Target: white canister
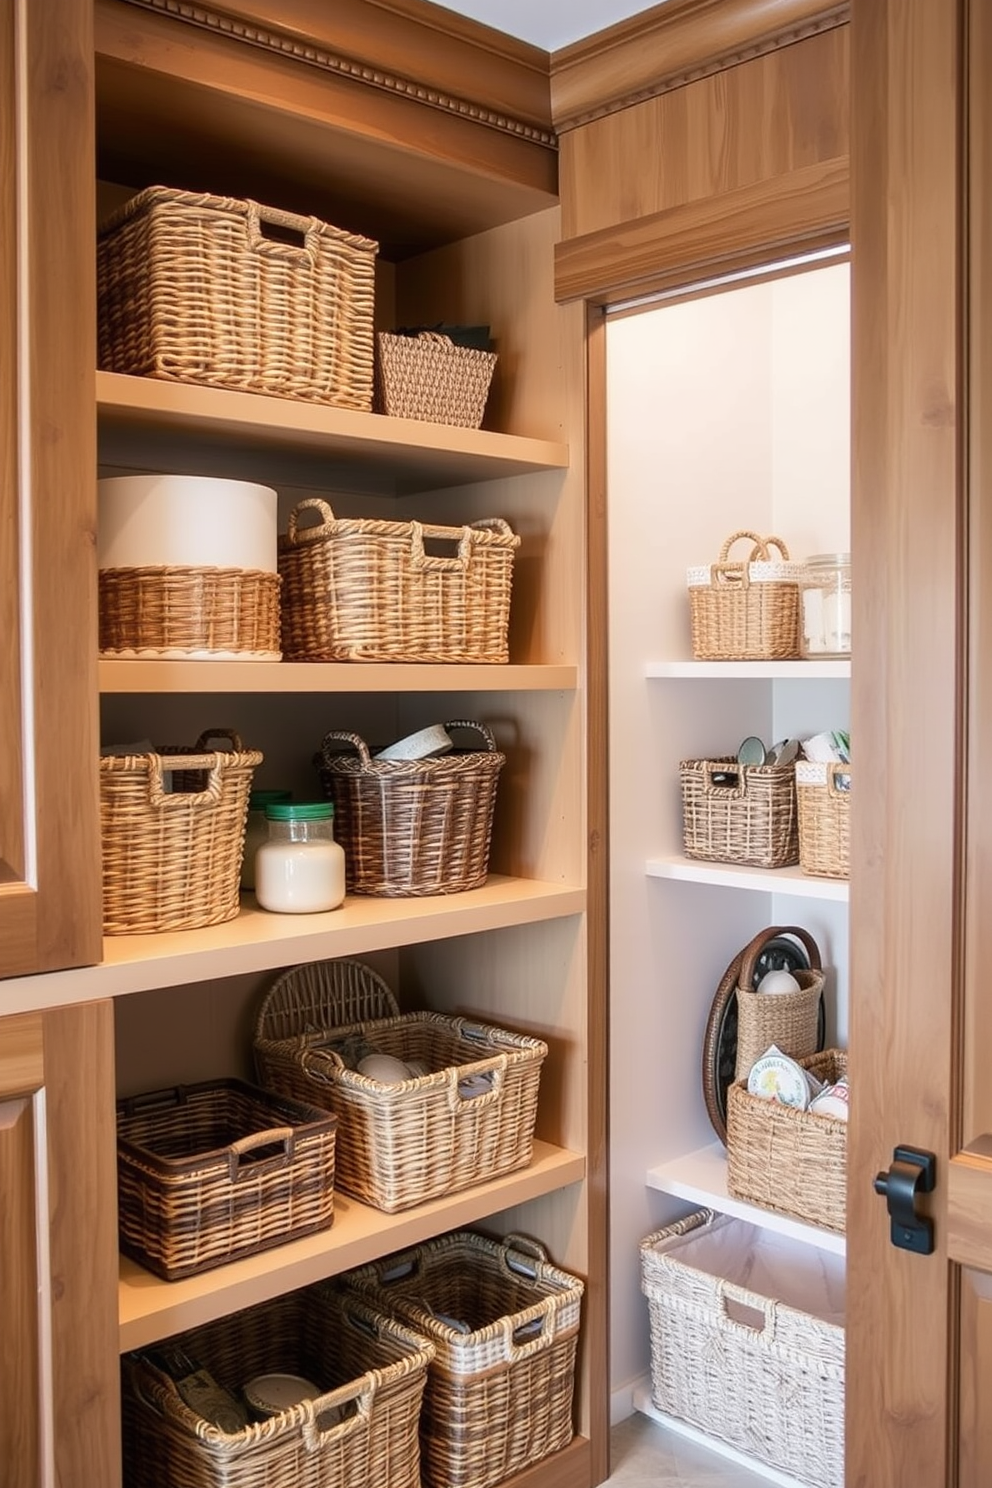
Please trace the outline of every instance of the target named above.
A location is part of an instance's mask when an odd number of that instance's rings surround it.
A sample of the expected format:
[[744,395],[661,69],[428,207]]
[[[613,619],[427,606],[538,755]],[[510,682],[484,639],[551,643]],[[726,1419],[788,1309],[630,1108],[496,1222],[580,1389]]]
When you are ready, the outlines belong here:
[[98,482],[98,568],[213,567],[277,573],[277,494],[274,488],[238,480],[165,474],[105,478]]
[[332,910],[342,905],[345,895],[345,856],[342,847],[333,839],[333,803],[270,803],[266,808],[268,835],[255,854],[255,894],[259,905],[266,910],[281,913],[312,913]]
[[240,884],[243,890],[253,890],[255,885],[255,872],[254,861],[257,850],[269,837],[266,813],[267,805],[291,802],[292,793],[288,790],[270,789],[259,789],[250,791],[244,843]]

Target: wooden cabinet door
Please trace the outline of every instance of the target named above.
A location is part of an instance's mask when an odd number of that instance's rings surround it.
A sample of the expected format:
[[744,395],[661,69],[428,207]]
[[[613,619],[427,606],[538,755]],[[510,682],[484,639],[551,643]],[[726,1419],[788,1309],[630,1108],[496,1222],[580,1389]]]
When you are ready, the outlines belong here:
[[100,956],[100,880],[97,800],[95,482],[95,279],[92,0],[0,0],[0,977],[97,961]]

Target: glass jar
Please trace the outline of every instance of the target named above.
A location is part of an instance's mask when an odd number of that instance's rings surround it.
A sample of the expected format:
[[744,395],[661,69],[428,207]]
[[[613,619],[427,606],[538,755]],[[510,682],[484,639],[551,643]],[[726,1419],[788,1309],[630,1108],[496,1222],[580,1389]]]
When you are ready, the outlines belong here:
[[334,807],[331,802],[317,803],[271,803],[266,808],[268,839],[258,848],[255,858],[255,892],[258,903],[264,909],[281,913],[311,913],[335,909],[341,905],[345,896],[345,856],[342,847],[334,841],[333,826]]
[[801,629],[800,640],[802,657],[810,659],[845,658],[851,656],[851,581],[850,556],[847,552],[815,555],[807,559],[800,577]]
[[292,793],[288,790],[268,789],[250,791],[244,843],[240,883],[242,889],[250,891],[255,888],[255,855],[258,848],[268,837],[268,827],[265,813],[268,804],[290,802]]

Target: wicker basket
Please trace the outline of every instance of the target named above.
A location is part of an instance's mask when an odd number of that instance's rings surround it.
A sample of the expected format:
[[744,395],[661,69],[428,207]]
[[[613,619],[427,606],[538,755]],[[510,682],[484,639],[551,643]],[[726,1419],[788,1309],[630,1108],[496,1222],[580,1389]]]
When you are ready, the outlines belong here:
[[[780,538],[741,530],[731,535],[723,544],[717,564],[689,568],[687,573],[693,658],[700,660],[791,659],[800,657],[799,580],[804,566],[790,561],[787,548]],[[748,561],[729,561],[732,545],[744,537],[753,544]],[[769,549],[775,547],[781,554],[781,561],[771,559]]]
[[102,569],[99,574],[99,648],[103,657],[174,658],[210,656],[223,659],[280,660],[279,576],[264,571],[210,567],[151,566],[147,567]]
[[799,836],[799,860],[802,871],[808,875],[848,878],[850,863],[850,811],[852,772],[850,764],[801,761],[795,765]]
[[489,1488],[566,1446],[572,1437],[572,1406],[575,1360],[583,1282],[550,1265],[543,1247],[513,1234],[501,1242],[465,1232],[450,1234],[348,1274],[347,1280],[378,1306],[393,1313],[432,1342],[437,1352],[428,1374],[421,1421],[422,1473],[429,1488]]
[[658,1409],[815,1488],[844,1488],[844,1259],[704,1209],[649,1236],[641,1245],[642,1289],[648,1299],[650,1316],[652,1397]]
[[[827,1115],[811,1113],[749,1094],[744,1081],[732,1084],[727,1095],[728,1191],[732,1196],[841,1234],[846,1226],[847,1122]],[[827,1051],[798,1061],[822,1081],[833,1083],[847,1073],[847,1055],[837,1049]]]
[[[825,980],[816,943],[802,927],[786,927],[781,931],[765,929],[755,936],[742,953],[736,991],[737,1025],[735,1079],[746,1081],[752,1065],[774,1044],[784,1053],[796,1059],[805,1058],[817,1052],[819,1047],[820,1007]],[[801,940],[810,959],[810,970],[798,968],[791,973],[799,985],[795,992],[759,994],[755,986],[755,969],[758,959],[773,935],[788,933]]]
[[238,1400],[245,1383],[259,1373],[283,1371],[303,1376],[326,1393],[265,1420],[228,1434],[186,1405],[171,1377],[154,1363],[160,1351],[125,1355],[122,1361],[125,1481],[134,1488],[273,1488],[278,1484],[306,1488],[420,1488],[418,1423],[427,1367],[434,1351],[432,1343],[369,1305],[365,1299],[324,1282],[224,1318],[171,1340]]
[[[436,758],[411,761],[372,759],[364,741],[356,734],[332,731],[325,736],[317,765],[323,789],[335,806],[335,833],[345,850],[349,892],[387,897],[401,897],[456,893],[480,887],[486,880],[497,783],[505,759],[485,725],[462,720],[445,723],[446,730],[473,729],[485,739],[485,750],[455,751]],[[337,753],[333,746],[344,744],[357,752]]]
[[[310,497],[299,503],[290,515],[287,534],[279,540],[279,571],[282,577],[282,642],[287,661],[368,661],[501,664],[508,661],[508,624],[514,554],[520,540],[501,519],[488,519],[458,528],[374,519],[337,519],[327,502]],[[299,517],[308,510],[319,514],[320,525],[300,526]],[[444,553],[426,551],[425,539],[447,545]]]
[[[263,759],[261,752],[243,749],[237,736],[233,736],[233,750],[208,752],[199,745],[188,751],[169,745],[156,753],[100,757],[100,793],[104,932],[108,934],[133,934],[193,928],[225,922],[238,914],[240,872],[248,801],[253,772]],[[167,789],[165,776],[171,775],[172,791]]]
[[[331,1110],[337,1115],[336,1180],[339,1188],[388,1213],[402,1210],[530,1164],[541,1068],[548,1051],[541,1040],[427,1011],[400,1015],[391,992],[376,974],[359,963],[330,961],[295,968],[283,974],[266,994],[255,1022],[254,1049],[259,1084],[296,1099]],[[358,1039],[395,1058],[421,1061],[429,1072],[393,1085],[382,1084],[347,1067],[339,1052]]]
[[474,428],[480,427],[497,358],[496,353],[455,344],[447,335],[426,331],[414,336],[377,332],[376,407],[379,412],[392,416]]
[[690,858],[766,868],[779,868],[797,863],[799,856],[799,843],[794,766],[740,765],[733,756],[714,759],[683,760],[680,764],[683,807],[684,853]]
[[233,1079],[162,1090],[117,1102],[119,1228],[122,1251],[168,1282],[277,1245],[332,1225],[336,1117],[322,1110],[272,1095]]
[[[136,195],[103,224],[98,239],[99,365],[105,370],[296,398],[364,411],[372,407],[375,243],[317,220],[251,202],[154,186]],[[264,234],[269,226],[296,241],[279,241]]]

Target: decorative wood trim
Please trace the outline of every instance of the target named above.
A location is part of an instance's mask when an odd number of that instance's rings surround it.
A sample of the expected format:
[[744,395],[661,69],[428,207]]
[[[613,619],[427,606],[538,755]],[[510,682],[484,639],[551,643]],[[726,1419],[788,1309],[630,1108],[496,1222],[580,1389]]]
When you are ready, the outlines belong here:
[[555,297],[562,302],[581,297],[600,304],[637,294],[676,289],[715,275],[769,263],[774,257],[841,245],[848,236],[850,171],[847,157],[818,164],[580,237],[555,245]]
[[718,0],[668,0],[650,10],[554,53],[551,58],[551,107],[554,126],[559,133],[819,33],[849,23],[850,0]]
[[553,150],[557,145],[550,118],[549,55],[461,19],[450,28],[440,26],[433,11],[422,10],[410,0],[375,0],[360,7],[352,0],[329,9],[301,0],[282,5],[278,27],[265,14],[271,7],[244,0],[237,7],[202,4],[197,0],[122,0],[127,5],[152,12],[441,111]]
[[963,1151],[953,1158],[945,1170],[947,1186],[947,1251],[949,1259],[962,1266],[971,1266],[988,1273],[989,1229],[992,1212],[992,1161]]

